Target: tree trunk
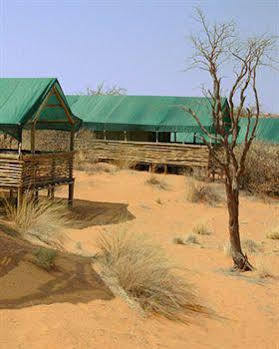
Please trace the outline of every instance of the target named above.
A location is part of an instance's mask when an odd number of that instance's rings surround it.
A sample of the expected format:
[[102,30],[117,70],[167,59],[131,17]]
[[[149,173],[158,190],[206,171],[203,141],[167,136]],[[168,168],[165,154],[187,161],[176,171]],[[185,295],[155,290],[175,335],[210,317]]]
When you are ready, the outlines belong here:
[[243,254],[241,247],[239,232],[239,190],[237,185],[229,184],[231,183],[226,182],[226,187],[227,201],[229,217],[229,228],[230,242],[232,257],[234,264],[234,270],[247,271],[253,270],[252,266],[249,262],[247,256]]

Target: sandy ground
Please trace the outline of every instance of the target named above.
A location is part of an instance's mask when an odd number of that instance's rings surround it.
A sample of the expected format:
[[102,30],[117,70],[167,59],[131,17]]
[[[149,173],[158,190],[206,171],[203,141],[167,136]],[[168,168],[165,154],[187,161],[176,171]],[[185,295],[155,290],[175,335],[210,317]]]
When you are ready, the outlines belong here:
[[[104,231],[124,229],[136,233],[150,234],[154,240],[165,248],[166,252],[175,262],[186,270],[186,277],[195,287],[200,303],[210,308],[218,314],[218,319],[198,317],[188,326],[162,319],[153,318],[143,319],[120,298],[114,296],[100,283],[91,280],[88,265],[83,269],[77,261],[77,269],[67,269],[67,278],[57,278],[55,282],[46,275],[34,283],[34,274],[23,262],[0,278],[0,348],[68,348],[101,348],[105,349],[132,348],[217,348],[248,348],[271,349],[279,348],[279,255],[279,241],[268,240],[265,236],[268,230],[279,224],[279,203],[273,202],[269,203],[243,196],[240,203],[240,225],[243,239],[252,239],[263,246],[263,253],[250,256],[251,262],[255,264],[260,262],[267,266],[274,278],[259,279],[255,273],[248,273],[237,275],[229,273],[232,260],[223,253],[223,246],[227,239],[227,215],[225,206],[211,207],[201,204],[192,204],[185,201],[185,180],[184,176],[168,175],[159,175],[169,186],[169,190],[160,190],[144,183],[149,173],[122,170],[114,174],[105,173],[92,175],[76,171],[77,180],[75,192],[76,198],[74,213],[76,220],[65,232],[67,235],[66,246],[69,251],[78,253],[82,251],[91,254],[96,252],[95,242],[99,232]],[[177,245],[173,243],[173,238],[187,235],[197,223],[206,223],[213,232],[207,236],[198,236],[199,245]],[[25,277],[12,279],[11,275],[17,271]],[[57,194],[64,197],[67,190],[61,189]],[[84,284],[84,289],[74,286]],[[5,260],[2,264],[9,263]]]

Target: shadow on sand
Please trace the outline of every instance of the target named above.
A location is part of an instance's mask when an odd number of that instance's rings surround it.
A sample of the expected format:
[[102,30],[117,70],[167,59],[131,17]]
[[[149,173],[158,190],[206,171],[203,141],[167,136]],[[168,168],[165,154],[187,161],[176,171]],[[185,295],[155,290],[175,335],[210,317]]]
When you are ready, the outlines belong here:
[[106,300],[110,300],[115,297],[92,267],[92,259],[71,254],[59,252],[55,260],[56,268],[49,273],[32,262],[34,258],[33,252],[37,247],[24,241],[7,236],[2,232],[0,232],[0,242],[1,246],[0,255],[0,309],[17,309],[37,305],[45,305],[57,303],[87,303],[97,299]]
[[70,209],[69,217],[70,219],[69,227],[76,229],[81,229],[96,225],[105,225],[123,223],[135,219],[135,216],[129,212],[128,208],[128,204],[119,203],[97,202],[90,201],[86,200],[75,199],[73,208]]

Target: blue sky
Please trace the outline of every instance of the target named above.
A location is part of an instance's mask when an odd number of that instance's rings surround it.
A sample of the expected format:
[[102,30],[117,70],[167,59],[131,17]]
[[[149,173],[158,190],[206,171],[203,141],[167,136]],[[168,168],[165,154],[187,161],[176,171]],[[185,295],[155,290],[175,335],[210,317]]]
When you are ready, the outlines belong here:
[[[192,50],[187,37],[199,29],[191,17],[195,6],[201,7],[210,21],[235,20],[243,37],[264,33],[279,35],[279,0],[203,0],[198,1],[188,0],[34,0],[0,0],[0,77],[57,77],[66,93],[78,93],[103,81],[108,85],[116,84],[127,89],[129,95],[162,95],[195,96],[201,95],[200,85],[210,83],[206,73],[198,71],[182,72],[186,65],[186,60],[191,54]],[[263,109],[268,112],[279,112],[279,73],[264,71],[259,76],[259,90]]]

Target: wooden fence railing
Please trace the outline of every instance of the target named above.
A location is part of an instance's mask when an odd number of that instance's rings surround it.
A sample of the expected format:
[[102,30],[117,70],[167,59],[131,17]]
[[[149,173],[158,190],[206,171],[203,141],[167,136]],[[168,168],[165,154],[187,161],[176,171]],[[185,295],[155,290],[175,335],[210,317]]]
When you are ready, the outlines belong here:
[[60,152],[58,153],[25,154],[24,154],[18,159],[16,154],[0,154],[0,187],[21,188],[25,189],[30,188],[41,188],[46,186],[72,182],[72,175],[74,152]]
[[90,140],[90,146],[83,149],[78,144],[78,148],[85,151],[89,155],[88,157],[96,161],[111,161],[123,159],[133,162],[152,164],[172,165],[207,168],[209,163],[209,153],[208,148],[204,145],[191,145],[167,143],[121,141],[103,140]]

